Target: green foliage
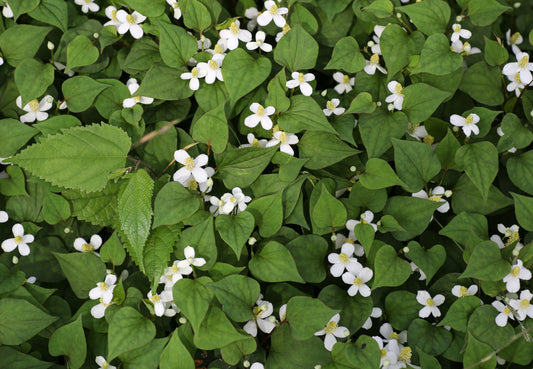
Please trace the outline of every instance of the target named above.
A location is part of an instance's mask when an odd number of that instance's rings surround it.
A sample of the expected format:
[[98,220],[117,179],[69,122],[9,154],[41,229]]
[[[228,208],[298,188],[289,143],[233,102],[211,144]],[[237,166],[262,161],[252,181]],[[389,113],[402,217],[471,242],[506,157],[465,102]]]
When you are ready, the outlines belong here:
[[65,325],[55,331],[50,338],[49,347],[50,354],[55,356],[64,355],[68,357],[68,365],[74,369],[80,368],[85,361],[87,348],[86,340],[82,325],[82,316],[80,315],[74,322]]

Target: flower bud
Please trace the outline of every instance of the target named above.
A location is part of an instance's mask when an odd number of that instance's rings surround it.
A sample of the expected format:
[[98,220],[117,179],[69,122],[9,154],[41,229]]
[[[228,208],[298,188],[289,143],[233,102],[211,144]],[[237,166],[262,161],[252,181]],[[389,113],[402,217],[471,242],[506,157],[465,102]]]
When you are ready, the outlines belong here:
[[54,100],[53,97],[48,97],[46,101],[46,102],[51,103],[53,103]]
[[321,94],[322,97],[325,97],[327,93],[327,89],[326,89],[322,91]]
[[251,363],[247,360],[246,359],[243,363],[243,365],[245,368],[249,368],[251,365]]
[[446,190],[444,194],[444,196],[448,197],[448,198],[452,196],[453,192],[450,190]]
[[345,329],[344,332],[344,336],[346,337],[350,336],[350,331],[347,329]]
[[533,117],[533,110],[531,110],[530,115],[531,116]]
[[376,104],[378,107],[381,107],[382,103],[379,101],[377,101]]
[[184,317],[180,317],[178,321],[179,321],[180,324],[185,324],[187,323],[187,319]]
[[20,259],[16,256],[13,256],[12,261],[13,264],[18,264],[19,260]]
[[70,228],[66,227],[64,230],[64,233],[68,234],[69,232],[70,234]]
[[355,172],[357,168],[355,167],[357,166],[351,166],[350,169],[351,172]]
[[335,242],[337,239],[337,237],[334,233],[330,238],[332,242]]
[[391,103],[390,102],[387,106],[388,111],[391,112],[394,110],[394,105]]
[[405,253],[409,253],[410,250],[409,247],[408,248],[407,246],[403,248],[403,252]]
[[376,44],[372,41],[368,41],[367,46],[370,47],[374,46]]
[[53,50],[55,47],[54,43],[53,43],[50,41],[47,42],[47,47],[49,50]]
[[513,4],[514,8],[518,9],[521,5],[521,3],[520,2],[516,2]]
[[458,15],[456,18],[457,23],[458,22],[461,22],[463,20],[463,16],[462,15]]
[[269,316],[268,319],[271,323],[275,323],[276,321],[276,320],[275,316]]
[[98,34],[100,33],[93,33],[93,38],[98,39],[100,35]]
[[451,129],[455,132],[458,132],[459,131],[459,127],[458,126],[455,126]]
[[314,366],[314,369],[321,369],[322,367],[322,366],[318,364]]
[[514,250],[513,248],[512,255],[516,257],[519,255],[520,251],[520,249],[519,251],[516,247]]
[[67,104],[65,99],[59,106],[59,110],[63,110],[67,108]]
[[398,12],[397,14],[396,12],[396,16],[399,20],[400,19],[402,18],[402,14]]
[[129,271],[126,269],[125,269],[121,272],[120,277],[120,279],[124,281],[125,280],[127,279],[129,275]]
[[251,246],[253,246],[257,241],[254,237],[250,237],[248,240],[248,244]]

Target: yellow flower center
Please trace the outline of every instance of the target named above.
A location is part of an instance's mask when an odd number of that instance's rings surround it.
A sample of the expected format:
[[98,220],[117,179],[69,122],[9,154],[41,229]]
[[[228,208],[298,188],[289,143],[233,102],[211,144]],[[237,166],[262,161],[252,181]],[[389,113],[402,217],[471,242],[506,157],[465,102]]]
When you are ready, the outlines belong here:
[[338,324],[336,322],[332,321],[329,321],[325,327],[325,330],[326,334],[330,334],[334,333],[337,329],[338,328]]
[[275,15],[277,15],[278,11],[278,9],[277,5],[274,4],[269,10],[269,13],[274,16]]
[[393,339],[397,341],[399,341],[399,337],[398,333],[394,332],[392,332],[388,337],[389,339]]
[[273,126],[273,133],[280,131],[279,124],[278,126],[277,124]]
[[349,262],[349,257],[348,255],[344,253],[340,253],[339,256],[339,261],[343,264],[348,264]]
[[521,84],[522,83],[520,77],[520,73],[516,73],[514,77],[514,82],[518,84]]
[[150,297],[150,300],[155,303],[159,302],[161,299],[162,298],[158,295],[154,295]]
[[363,281],[361,277],[357,277],[353,280],[353,284],[357,286],[359,286],[363,285]]
[[224,51],[222,47],[218,44],[216,44],[214,48],[214,53],[217,54],[222,54]]
[[261,105],[259,105],[259,106],[256,113],[257,116],[261,117],[265,116],[265,108]]
[[400,350],[399,360],[405,363],[409,362],[412,356],[412,351],[410,347],[405,347]]
[[288,24],[285,24],[282,29],[283,34],[285,35],[291,28]]
[[426,302],[426,305],[430,307],[431,307],[435,306],[435,303],[433,299],[432,298],[428,298]]
[[118,10],[112,10],[111,16],[112,20],[117,21],[118,23],[118,18],[116,17],[117,11]]
[[259,306],[257,306],[253,308],[253,315],[257,317],[258,316],[263,312],[262,308]]
[[105,282],[99,282],[99,288],[102,290],[107,290],[108,286]]
[[364,224],[369,224],[369,222],[363,219],[361,219],[361,223]]
[[330,110],[334,110],[335,108],[335,106],[333,102],[332,101],[328,101],[327,104],[327,108]]
[[503,311],[503,312],[505,315],[509,315],[511,312],[511,310],[507,307],[505,307]]
[[109,364],[107,363],[103,363],[102,365],[102,369],[108,369],[109,368]]
[[530,301],[526,299],[522,299],[520,302],[520,308],[523,309],[527,309],[530,305]]
[[416,128],[420,126],[420,124],[416,124],[410,123],[408,125],[408,132],[411,134],[413,134]]
[[511,273],[513,277],[517,277],[520,273],[521,270],[519,266],[516,266],[512,268]]
[[520,240],[519,233],[517,232],[513,232],[512,234],[507,237],[509,237],[505,244],[507,246],[513,244],[515,242]]
[[237,22],[232,22],[230,26],[230,32],[234,35],[238,35],[239,31],[240,33],[240,29],[239,26],[235,23]]
[[397,83],[394,89],[394,93],[397,94],[401,94],[401,93],[403,89],[402,85],[399,83]]
[[305,82],[305,77],[303,73],[299,73],[298,77],[298,81],[300,84]]
[[348,243],[355,244],[354,240],[350,239],[352,238],[347,238],[345,242]]
[[187,170],[191,170],[195,167],[195,163],[193,158],[191,157],[189,157],[185,159],[185,167]]
[[31,111],[36,112],[39,110],[39,101],[36,99],[32,100],[28,103],[28,104]]
[[465,119],[465,125],[469,125],[474,123],[473,122],[474,118],[472,114],[468,115]]
[[429,197],[429,200],[432,201],[437,202],[441,202],[441,196],[437,195],[433,195]]
[[191,72],[192,78],[197,78],[199,73],[199,72],[198,68],[194,67]]
[[460,25],[456,25],[453,27],[453,31],[457,33],[458,32],[460,32],[461,28],[461,26]]
[[172,4],[173,8],[176,9],[180,7],[179,3],[177,2],[176,2]]
[[14,239],[16,244],[18,245],[19,244],[23,242],[23,237],[21,236],[16,236]]
[[383,347],[380,351],[381,357],[382,358],[386,357],[387,353],[387,350],[384,348]]
[[379,62],[379,55],[375,53],[375,54],[372,55],[370,59],[370,63],[373,65],[377,65]]
[[429,145],[432,145],[433,144],[435,139],[434,138],[433,136],[429,135],[423,138],[423,142]]
[[211,59],[208,63],[209,67],[214,70],[215,70],[219,69],[219,65],[215,60]]
[[92,252],[94,249],[92,245],[87,243],[84,243],[81,248],[82,248],[82,252]]
[[197,190],[198,188],[198,184],[194,179],[190,181],[189,182],[187,188],[190,190]]
[[349,84],[350,78],[348,75],[344,75],[343,78],[343,83],[345,84]]
[[84,1],[88,4],[91,3],[92,0],[86,0]]
[[251,144],[252,147],[259,147],[259,140],[256,138],[255,137]]
[[139,102],[141,100],[141,96],[137,96],[133,97],[136,102]]
[[518,66],[522,69],[523,69],[527,68],[529,61],[529,57],[526,55],[522,57],[520,61],[518,61]]
[[288,140],[287,135],[285,132],[281,132],[281,134],[279,136],[279,140],[281,144],[287,144]]
[[237,200],[235,196],[231,196],[230,199],[231,202],[236,202]]
[[520,38],[520,34],[519,32],[515,32],[510,38],[510,42],[511,44],[515,44],[518,40]]
[[467,288],[463,286],[461,286],[459,292],[459,297],[462,297],[469,296],[469,293]]
[[126,18],[126,19],[128,23],[133,25],[133,24],[137,23],[135,21],[135,18],[130,14],[128,14]]

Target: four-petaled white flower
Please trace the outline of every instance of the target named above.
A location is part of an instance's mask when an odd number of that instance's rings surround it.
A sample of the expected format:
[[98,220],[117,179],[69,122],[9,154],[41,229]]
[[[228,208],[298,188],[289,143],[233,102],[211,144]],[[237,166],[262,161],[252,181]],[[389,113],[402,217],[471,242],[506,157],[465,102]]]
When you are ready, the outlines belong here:
[[[135,97],[126,98],[123,102],[123,107],[126,108],[131,108],[137,104],[137,103],[144,104],[149,104],[153,103],[154,99],[150,97],[138,96],[133,96]],[[130,93],[130,95],[134,95],[135,93],[139,88],[140,87],[135,78],[130,78],[127,82],[127,87]]]
[[116,369],[116,367],[107,363],[107,362],[103,356],[97,356],[95,360],[96,364],[100,366],[99,367],[98,369]]
[[439,306],[444,303],[445,299],[444,295],[438,294],[432,298],[430,294],[426,290],[422,290],[417,292],[416,298],[419,303],[424,306],[419,312],[419,318],[426,318],[432,315],[435,317],[440,317],[441,313],[438,307]]
[[366,284],[373,276],[373,272],[370,268],[364,267],[358,263],[356,264],[351,264],[347,266],[347,270],[342,276],[342,280],[347,284],[351,285],[348,290],[348,294],[351,296],[355,296],[359,292],[361,296],[366,297],[370,296],[371,292],[370,288]]
[[340,277],[348,266],[357,267],[358,261],[353,256],[355,249],[354,244],[346,242],[342,245],[340,254],[334,253],[330,253],[328,256],[328,261],[333,264],[330,270],[331,274],[335,277]]
[[253,31],[256,27],[258,23],[257,22],[257,18],[259,14],[258,8],[252,7],[245,10],[245,17],[249,20],[247,24],[247,28],[249,31]]
[[389,90],[392,94],[388,96],[387,96],[385,101],[388,103],[393,103],[395,109],[398,110],[402,110],[403,100],[404,100],[404,96],[402,92],[403,88],[401,84],[396,81],[390,81],[387,86]]
[[252,39],[252,35],[248,30],[244,30],[240,29],[240,22],[237,20],[233,21],[228,29],[222,30],[220,32],[220,37],[226,40],[228,49],[233,50],[237,48],[240,40],[244,42],[250,42]]
[[165,304],[173,300],[172,292],[167,290],[162,291],[160,294],[152,294],[152,293],[151,289],[147,294],[147,296],[149,300],[154,306],[154,311],[156,316],[163,316],[165,312],[166,308]]
[[83,13],[88,13],[89,9],[92,12],[97,12],[100,8],[98,4],[94,3],[94,0],[76,0],[74,1],[76,5],[80,5]]
[[51,95],[47,95],[42,98],[40,102],[36,99],[34,99],[29,102],[24,106],[22,106],[22,97],[18,96],[16,100],[16,105],[21,109],[28,112],[20,117],[20,121],[24,123],[30,123],[36,121],[34,120],[41,121],[48,119],[48,113],[45,112],[50,109],[52,105],[54,99]]
[[299,87],[302,94],[306,96],[310,96],[313,91],[312,86],[307,82],[313,81],[316,77],[311,73],[307,73],[305,74],[297,72],[292,72],[291,76],[293,79],[286,82],[286,87],[290,89],[295,89],[293,88]]
[[166,0],[166,1],[173,9],[173,15],[174,19],[178,20],[181,18],[182,14],[179,2],[176,0]]
[[9,216],[7,212],[5,211],[0,211],[0,223],[4,223],[8,221],[9,220]]
[[467,287],[460,285],[455,285],[452,289],[451,291],[454,296],[461,298],[461,297],[470,296],[474,296],[478,291],[478,286],[476,285],[472,285],[467,288]]
[[[360,220],[356,220],[350,219],[346,222],[346,226],[350,231],[354,230],[356,225],[361,223],[364,224],[371,225],[375,233],[377,230],[377,225],[373,223],[371,223],[374,217],[374,213],[372,211],[368,210],[366,211],[360,215]],[[350,238],[352,238],[351,233],[350,234]],[[355,233],[353,236],[355,237]]]
[[213,57],[207,63],[203,62],[197,64],[197,67],[200,71],[200,75],[204,76],[206,84],[212,84],[217,80],[224,81],[223,78],[221,68],[224,59],[224,55],[218,53],[213,55]]
[[415,197],[425,199],[436,202],[442,203],[442,205],[436,209],[441,213],[445,213],[449,210],[450,206],[447,200],[443,198],[446,192],[442,186],[438,186],[429,190],[429,194],[424,190],[412,194],[412,197]]
[[206,260],[203,258],[196,258],[195,255],[195,251],[193,247],[191,246],[187,246],[184,250],[185,259],[189,265],[200,267],[206,264]]
[[517,292],[520,288],[520,280],[530,280],[532,276],[531,271],[524,267],[521,259],[517,259],[515,265],[514,263],[511,267],[510,273],[503,278],[503,282],[506,283],[506,290],[512,293]]
[[104,27],[109,26],[114,26],[118,29],[121,23],[118,19],[117,16],[117,9],[113,6],[107,6],[105,10],[105,14],[110,20],[104,24]]
[[2,242],[1,247],[5,252],[10,252],[17,248],[21,256],[26,256],[30,254],[30,248],[28,244],[34,242],[34,236],[30,234],[24,234],[24,228],[21,224],[17,223],[12,227],[12,231],[14,238],[7,239]]
[[90,299],[94,300],[101,299],[104,304],[110,304],[113,298],[113,291],[116,285],[117,277],[112,274],[108,274],[103,282],[98,282],[96,287],[95,287],[89,291],[89,295]]
[[294,151],[291,146],[297,144],[299,141],[298,137],[295,134],[282,131],[276,131],[273,135],[272,139],[267,142],[266,147],[271,147],[280,144],[280,151],[292,156],[294,156]]
[[471,31],[462,28],[460,24],[453,24],[452,27],[453,32],[451,36],[451,42],[455,42],[459,40],[460,37],[464,39],[469,39],[472,35]]
[[253,114],[245,118],[244,122],[245,126],[252,128],[256,127],[260,122],[263,129],[268,130],[272,128],[273,124],[271,118],[269,117],[275,113],[275,107],[271,106],[264,107],[258,103],[252,103],[249,109]]
[[519,72],[520,80],[525,84],[530,84],[533,80],[533,76],[530,71],[533,71],[533,63],[529,63],[529,55],[524,52],[519,52],[515,54],[517,62],[508,63],[504,66],[502,71],[504,75],[513,76]]
[[250,367],[250,369],[264,369],[264,365],[262,363],[257,362],[253,363]]
[[340,104],[340,100],[336,98],[332,98],[334,99],[327,101],[326,105],[326,109],[323,109],[324,114],[327,116],[331,116],[331,114],[337,115],[341,115],[345,112],[345,108],[337,106]]
[[233,188],[231,193],[227,193],[221,198],[227,203],[232,203],[233,207],[237,209],[237,213],[244,211],[247,207],[247,203],[251,202],[251,197],[246,195],[242,191],[240,187]]
[[243,144],[239,146],[239,148],[254,147],[265,148],[268,141],[265,139],[257,139],[253,133],[249,133],[248,135],[247,133],[247,138],[248,144]]
[[262,12],[257,18],[257,23],[262,26],[266,26],[273,20],[276,25],[281,28],[286,25],[286,21],[283,15],[288,13],[288,8],[283,7],[279,8],[273,0],[269,0],[264,3],[266,11]]
[[457,40],[451,44],[451,50],[455,52],[464,55],[469,55],[478,54],[482,52],[479,48],[470,46],[470,43],[466,42],[463,43],[461,40]]
[[183,275],[187,275],[191,274],[193,270],[189,263],[185,260],[175,260],[172,266],[165,268],[164,273],[160,278],[160,283],[165,283],[165,290],[171,290],[175,283],[179,280],[183,278]]
[[74,247],[77,251],[85,253],[96,253],[94,254],[99,255],[94,251],[97,250],[101,247],[102,243],[102,239],[99,235],[95,234],[91,236],[89,244],[88,242],[87,244],[86,240],[80,237],[76,238],[74,242]]
[[344,74],[341,72],[335,72],[333,75],[333,79],[338,83],[334,88],[334,89],[338,94],[347,93],[351,91],[352,90],[355,83],[355,78]]
[[497,226],[498,231],[504,235],[504,237],[515,237],[517,236],[520,229],[518,225],[514,224],[512,226],[508,227],[500,223]]
[[475,135],[479,134],[479,128],[476,124],[480,121],[480,117],[475,113],[471,113],[465,118],[457,114],[453,114],[450,118],[450,123],[455,126],[461,127],[464,133],[468,138],[473,132]]
[[392,341],[396,341],[400,344],[405,344],[407,341],[407,332],[406,330],[399,332],[401,333],[396,333],[393,329],[391,324],[389,323],[385,323],[380,327],[379,331],[383,338],[383,342],[387,343]]
[[4,0],[3,3],[2,15],[6,18],[13,18],[14,16],[14,14],[7,1]]
[[198,90],[200,85],[199,78],[201,78],[205,77],[206,71],[205,69],[200,70],[199,68],[195,67],[193,68],[192,68],[191,72],[186,72],[181,74],[179,78],[186,80],[190,80],[189,84],[189,88],[194,91]]
[[380,353],[380,361],[379,368],[385,368],[390,369],[392,366],[397,364],[398,360],[398,354],[396,353],[398,345],[397,341],[393,341],[385,346],[384,341],[381,337],[377,336],[371,336],[377,342]]
[[266,37],[266,33],[262,31],[258,31],[255,36],[255,41],[251,41],[246,44],[246,48],[249,50],[255,50],[258,48],[265,52],[271,52],[273,48],[271,44],[265,42]]
[[498,326],[503,327],[507,325],[508,319],[514,320],[514,316],[511,309],[500,301],[494,301],[493,303],[492,301],[492,305],[499,313],[501,313],[496,316],[495,321]]
[[140,39],[144,33],[143,28],[139,25],[146,20],[145,16],[135,11],[131,14],[128,14],[125,10],[117,10],[116,17],[120,24],[117,29],[119,34],[124,34],[129,31],[132,36],[136,39]]
[[264,295],[260,294],[258,300],[256,301],[256,305],[253,309],[253,318],[246,323],[243,328],[246,332],[255,337],[257,336],[257,327],[263,332],[269,334],[276,327],[276,323],[275,317],[271,316],[273,312],[273,307],[272,303],[263,300],[263,296]]
[[188,179],[183,182],[181,182],[183,186],[191,190],[199,190],[200,192],[207,193],[211,191],[213,186],[213,181],[211,177],[214,175],[215,171],[213,168],[208,166],[205,169],[208,176],[207,180],[204,182],[197,182],[192,174]]
[[522,91],[525,87],[525,84],[521,81],[520,77],[520,73],[517,73],[513,76],[507,76],[507,78],[511,81],[506,87],[507,91],[512,92],[510,91],[514,91],[516,96],[519,97],[521,93],[521,89]]
[[516,312],[520,321],[524,320],[527,317],[533,318],[533,306],[531,303],[531,299],[533,298],[533,294],[528,290],[523,290],[525,291],[521,291],[519,299],[511,299],[508,304],[517,311]]
[[185,183],[189,178],[191,174],[198,183],[206,182],[208,178],[207,170],[201,167],[204,166],[208,163],[208,156],[204,154],[200,154],[200,155],[193,159],[185,150],[181,149],[174,152],[174,159],[179,163],[185,165],[177,171],[176,171],[173,177],[173,180],[181,183]]
[[366,73],[370,75],[374,75],[376,71],[376,69],[380,71],[382,73],[387,75],[387,71],[379,64],[379,55],[375,52],[370,58],[370,60],[365,60],[365,65],[364,69],[365,73]]
[[349,330],[345,327],[337,325],[340,319],[340,313],[336,313],[330,320],[323,329],[314,333],[315,336],[325,335],[324,344],[325,348],[329,351],[332,351],[333,347],[337,341],[335,337],[342,338],[347,338],[350,334]]

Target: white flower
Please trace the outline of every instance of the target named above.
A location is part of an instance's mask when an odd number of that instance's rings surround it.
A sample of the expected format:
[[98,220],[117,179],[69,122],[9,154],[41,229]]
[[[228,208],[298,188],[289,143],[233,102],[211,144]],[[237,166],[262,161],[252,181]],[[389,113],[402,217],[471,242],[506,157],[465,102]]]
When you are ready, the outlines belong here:
[[124,34],[129,31],[135,39],[140,39],[144,33],[143,28],[139,25],[146,20],[146,17],[136,11],[129,15],[126,11],[122,10],[117,10],[116,17],[120,23],[117,29],[119,34]]
[[193,159],[185,150],[181,149],[174,152],[174,159],[179,163],[185,165],[177,171],[173,176],[173,180],[179,182],[183,184],[192,175],[198,183],[206,182],[208,178],[208,174],[205,168],[200,168],[208,163],[208,156],[204,154],[200,154],[200,155]]
[[0,211],[0,223],[4,223],[8,221],[9,217],[7,212],[5,211]]
[[469,39],[472,35],[472,34],[469,30],[463,29],[462,28],[460,24],[453,24],[452,27],[453,32],[451,36],[451,42],[455,42],[459,40],[460,37],[465,39]]
[[231,197],[228,199],[232,202],[234,202],[237,209],[237,213],[244,211],[247,207],[247,203],[251,202],[251,197],[244,194],[240,188],[236,187],[232,189]]
[[[374,217],[374,213],[372,211],[368,210],[366,211],[360,215],[360,220],[356,220],[350,219],[346,222],[346,228],[350,230],[351,231],[350,236],[351,239],[352,237],[352,233],[356,225],[361,223],[371,225],[374,230],[375,233],[377,230],[377,225],[373,223],[371,223]],[[355,238],[355,234],[353,234],[353,238]]]
[[259,122],[260,122],[263,129],[268,130],[272,129],[273,124],[271,118],[269,117],[275,113],[275,108],[272,106],[264,107],[258,103],[252,103],[249,109],[255,114],[253,114],[245,118],[244,122],[245,126],[252,128],[256,127]]
[[66,66],[64,64],[54,61],[53,64],[56,68],[59,71],[63,71],[63,73],[69,77],[72,77],[75,73],[75,72],[69,69],[70,70],[66,70]]
[[441,213],[445,213],[449,210],[450,206],[447,200],[443,198],[445,194],[445,190],[442,186],[438,186],[429,190],[429,194],[424,190],[412,194],[412,197],[415,197],[425,199],[436,202],[442,203],[442,205],[436,209]]
[[519,97],[520,93],[521,95],[521,90],[525,88],[525,84],[521,81],[520,77],[520,73],[517,73],[513,76],[507,76],[507,77],[511,82],[506,86],[508,92],[514,91],[516,96]]
[[14,14],[12,10],[8,4],[7,1],[3,1],[4,5],[2,11],[3,16],[6,18],[13,18],[14,16]]
[[333,347],[337,341],[335,337],[342,338],[347,338],[350,334],[349,330],[345,327],[337,325],[340,319],[340,313],[336,313],[330,320],[323,329],[319,331],[314,333],[315,336],[325,335],[324,344],[325,348],[329,351],[332,351]]
[[108,304],[104,303],[102,298],[99,298],[99,303],[92,307],[91,310],[91,314],[94,318],[99,319],[105,316],[105,310],[111,305],[115,303],[113,302],[112,302]]
[[169,302],[173,300],[172,293],[171,291],[163,291],[159,294],[152,294],[152,293],[151,289],[147,294],[147,296],[150,301],[154,306],[154,311],[156,316],[163,316],[166,310],[165,303]]
[[342,245],[340,254],[334,253],[330,253],[328,256],[328,261],[333,264],[330,270],[331,274],[335,277],[340,277],[348,266],[357,267],[358,262],[356,258],[352,257],[354,253],[355,249],[354,245],[350,243],[346,243]]
[[374,31],[375,35],[373,37],[373,45],[371,46],[371,50],[373,54],[375,54],[382,55],[382,54],[380,46],[380,38],[382,33],[386,27],[387,26],[375,25],[374,27]]
[[256,305],[253,309],[253,318],[246,323],[243,328],[246,332],[255,337],[257,336],[257,327],[263,332],[269,334],[276,326],[274,318],[274,322],[269,319],[273,312],[273,304],[267,301],[262,301],[264,295],[260,294],[258,300],[256,301]]
[[293,79],[286,82],[286,87],[292,89],[293,89],[299,86],[302,94],[306,96],[310,96],[313,91],[312,86],[307,82],[313,81],[316,77],[311,73],[307,73],[305,74],[297,72],[292,72],[291,76]]
[[533,294],[528,290],[523,290],[525,291],[521,291],[519,299],[511,299],[508,304],[515,309],[518,315],[518,319],[521,321],[528,317],[533,318],[533,305],[531,305],[531,299],[533,298]]
[[12,227],[12,231],[14,238],[9,239],[2,241],[1,248],[6,252],[10,252],[17,248],[21,256],[26,256],[30,254],[30,249],[28,244],[34,242],[34,236],[30,234],[24,234],[24,229],[22,224],[17,223]]
[[373,276],[373,272],[370,268],[364,267],[358,263],[354,265],[352,264],[347,266],[347,270],[342,276],[342,280],[347,284],[351,285],[348,290],[348,294],[352,296],[356,295],[358,291],[362,295],[360,296],[366,297],[370,296],[371,292],[370,288],[366,284]]
[[262,12],[257,18],[257,23],[262,26],[266,26],[273,20],[276,25],[281,28],[287,23],[283,15],[288,13],[288,8],[283,7],[279,8],[273,0],[269,0],[264,3],[266,11]]
[[402,106],[404,98],[404,96],[402,93],[403,88],[401,84],[396,81],[390,81],[387,86],[392,95],[387,96],[385,101],[388,103],[393,103],[395,109],[398,110],[402,110]]
[[0,66],[4,64],[4,60],[0,55]]
[[427,278],[425,274],[414,262],[410,262],[411,271],[414,272],[418,271],[420,274],[419,280],[426,280],[426,278]]
[[383,368],[392,369],[400,369],[409,367],[415,369],[420,369],[420,367],[410,363],[412,356],[412,350],[409,346],[404,347],[396,342],[398,341],[393,340],[387,345],[386,349],[390,352],[394,354],[397,361],[395,363],[393,359],[388,366],[383,365]]
[[521,81],[525,84],[529,84],[533,81],[533,77],[531,73],[533,70],[533,63],[529,63],[529,55],[524,52],[519,52],[515,54],[517,62],[508,63],[504,66],[502,71],[504,75],[513,76],[517,73],[519,73]]
[[362,326],[362,328],[367,330],[371,328],[372,326],[372,318],[378,318],[382,316],[382,310],[378,307],[373,307],[372,311],[370,315]]
[[222,39],[219,39],[215,45],[216,46],[212,49],[207,49],[206,51],[214,55],[217,54],[222,55],[222,57],[225,57],[226,56],[227,44],[226,40]]
[[96,364],[99,365],[99,369],[116,369],[116,367],[107,363],[107,362],[103,356],[97,356],[95,360]]
[[90,241],[88,244],[85,239],[81,238],[80,237],[75,239],[74,243],[74,247],[77,251],[85,253],[94,253],[97,255],[99,255],[93,251],[100,249],[99,248],[101,247],[102,243],[102,239],[99,235],[95,234],[91,236]]
[[207,63],[203,62],[197,64],[197,68],[200,70],[200,74],[205,77],[206,84],[212,84],[217,80],[224,81],[223,78],[221,68],[225,55],[217,53],[213,55],[213,57]]
[[337,115],[341,115],[345,112],[345,108],[339,107],[338,106],[340,102],[340,100],[336,98],[326,102],[326,109],[323,109],[324,114],[327,116],[331,116],[331,114]]
[[[211,205],[209,209],[210,213],[214,215],[215,217],[220,214],[229,214],[225,212],[224,213],[225,205],[226,205],[224,201],[215,196],[210,196],[206,195],[205,197],[205,201],[209,201]],[[230,211],[229,209],[229,213],[233,210],[232,206]],[[227,210],[228,206],[226,206]],[[228,205],[231,206],[232,204]]]
[[279,42],[284,35],[288,33],[288,31],[292,28],[287,24],[285,24],[280,32],[279,31],[276,35],[275,41],[278,42]]
[[453,114],[450,118],[450,123],[455,126],[461,127],[464,133],[468,138],[473,132],[475,135],[479,134],[479,128],[476,124],[480,121],[480,117],[476,114],[472,113],[465,118],[457,114]]
[[458,40],[451,44],[451,50],[455,52],[464,55],[469,55],[481,53],[480,49],[476,47],[472,47],[468,42],[463,43],[462,41]]
[[257,362],[253,363],[250,367],[250,369],[264,369],[264,365],[262,363]]
[[20,121],[24,123],[30,123],[36,121],[34,120],[41,121],[48,119],[48,113],[44,113],[52,107],[53,98],[51,95],[47,95],[42,98],[40,102],[36,99],[32,100],[22,107],[22,97],[18,96],[16,100],[16,105],[21,109],[28,112],[20,117]]
[[497,226],[498,231],[503,234],[505,238],[518,236],[519,228],[520,227],[514,224],[512,226],[508,227],[500,223]]
[[469,296],[473,296],[477,293],[478,289],[478,285],[471,285],[471,286],[467,288],[461,285],[455,285],[452,289],[451,291],[453,295],[460,298],[462,297]]
[[258,31],[255,36],[255,41],[251,41],[246,44],[246,48],[249,50],[255,50],[258,48],[265,52],[271,52],[272,50],[272,45],[264,42],[266,38],[266,34],[262,31]]
[[253,133],[248,133],[247,138],[248,144],[243,144],[239,146],[239,148],[254,147],[265,148],[268,141],[265,139],[257,139]]
[[91,300],[102,299],[102,304],[109,304],[113,298],[113,291],[116,285],[117,277],[112,274],[108,274],[103,282],[98,282],[96,287],[95,287],[89,291],[89,296]]
[[[126,98],[123,102],[123,107],[126,108],[131,108],[137,104],[138,103],[145,104],[149,104],[153,103],[154,99],[150,97],[139,96],[135,96],[135,97]],[[139,88],[140,87],[135,78],[130,78],[127,82],[127,86],[130,93],[132,97]]]
[[417,292],[417,296],[416,298],[419,303],[424,306],[419,312],[419,318],[426,318],[432,315],[435,317],[440,317],[441,313],[438,307],[439,306],[444,303],[445,299],[443,295],[439,294],[432,298],[430,294],[426,291],[422,290]]
[[492,301],[492,305],[500,314],[496,315],[495,321],[498,326],[503,327],[507,324],[508,318],[514,319],[513,313],[512,313],[511,309],[499,301],[494,301],[493,303]]
[[97,12],[100,8],[98,4],[94,3],[94,0],[76,0],[74,1],[76,5],[80,5],[83,13],[88,13],[89,9],[92,12]]
[[257,18],[259,14],[258,8],[252,7],[245,10],[245,17],[249,20],[247,26],[248,31],[253,31],[257,25]]
[[341,72],[335,72],[333,75],[333,79],[338,83],[334,88],[335,90],[338,94],[347,93],[351,91],[352,90],[355,83],[355,78],[353,77],[350,78],[349,76],[344,74]]
[[189,88],[194,91],[198,90],[200,85],[199,78],[201,78],[205,77],[206,70],[203,69],[201,70],[196,67],[195,67],[189,72],[181,73],[180,78],[186,80],[190,80],[189,84]]
[[499,235],[492,235],[490,238],[490,240],[497,244],[500,249],[502,249],[506,246],[503,241]]
[[176,0],[166,0],[166,1],[173,9],[173,17],[177,20],[179,20],[180,19],[182,15],[180,6],[178,1]]
[[530,280],[532,275],[528,269],[523,266],[523,262],[519,259],[517,259],[515,264],[512,265],[510,273],[503,278],[503,282],[506,283],[506,290],[513,293],[516,292],[520,289],[520,279],[525,280]]
[[511,35],[511,31],[509,28],[506,34],[506,40],[508,45],[510,45],[514,54],[520,53],[520,50],[517,45],[521,44],[523,42],[523,38],[521,34],[518,32],[516,32]]
[[273,137],[268,143],[267,141],[266,147],[271,147],[280,144],[280,151],[292,156],[294,156],[294,151],[291,146],[297,144],[299,141],[298,137],[295,134],[282,131],[277,131],[273,133]]
[[286,312],[287,304],[284,304],[280,307],[279,312],[280,322],[282,322],[286,320]]
[[195,251],[193,247],[191,246],[186,246],[184,250],[185,259],[188,263],[190,265],[197,266],[195,267],[200,267],[206,264],[206,262],[204,258],[196,258],[195,255]]
[[240,40],[244,42],[249,42],[252,40],[252,36],[250,32],[246,30],[242,30],[239,28],[240,24],[238,20],[233,21],[228,29],[222,30],[220,32],[220,37],[226,40],[228,49],[233,50],[237,48]]
[[114,26],[118,29],[118,28],[121,24],[117,17],[117,9],[113,6],[110,6],[106,7],[105,12],[106,15],[110,20],[104,24],[104,27],[109,26]]
[[424,125],[418,124],[408,123],[408,127],[407,132],[411,137],[416,138],[419,142],[422,138],[423,139],[429,135]]
[[210,178],[214,175],[215,171],[212,167],[206,167],[205,170],[208,176],[207,180],[204,182],[200,182],[200,183],[195,180],[193,175],[191,174],[188,179],[181,183],[183,186],[191,190],[198,190],[203,193],[207,193],[211,191],[213,186],[213,180]]
[[380,333],[383,337],[383,342],[390,342],[394,340],[401,344],[405,344],[407,341],[407,331],[402,331],[399,333],[394,332],[394,331],[391,324],[389,323],[385,323],[380,327],[379,331]]
[[165,283],[165,290],[170,290],[177,281],[183,278],[183,275],[187,275],[191,274],[193,270],[189,263],[185,260],[175,260],[172,266],[165,268],[164,274],[160,278],[160,283]]
[[[371,336],[377,343],[380,350],[380,361],[379,368],[385,368],[389,369],[391,366],[396,364],[398,360],[398,356],[396,348],[399,344],[395,341],[393,341],[385,346],[384,347],[384,342],[382,338],[378,336]],[[394,349],[389,349],[392,347]]]
[[387,75],[387,71],[379,64],[379,55],[375,52],[370,58],[370,60],[365,60],[365,64],[366,64],[364,68],[365,73],[369,74],[370,75],[374,75],[377,69],[382,73]]

